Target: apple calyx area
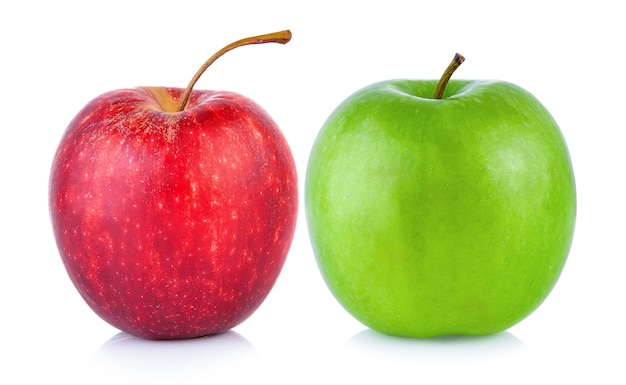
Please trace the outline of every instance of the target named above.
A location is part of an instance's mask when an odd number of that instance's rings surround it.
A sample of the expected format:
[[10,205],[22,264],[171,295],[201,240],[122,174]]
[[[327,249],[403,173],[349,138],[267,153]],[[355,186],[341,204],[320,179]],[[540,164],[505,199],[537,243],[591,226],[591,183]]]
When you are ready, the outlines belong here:
[[465,60],[464,56],[456,52],[453,59],[444,72],[437,85],[435,91],[434,95],[434,99],[442,99],[446,86],[452,75],[456,70]]
[[289,30],[284,30],[277,32],[244,38],[229,44],[224,47],[217,52],[206,61],[195,74],[182,94],[177,108],[175,112],[182,112],[186,107],[193,88],[195,84],[208,67],[220,57],[227,52],[235,48],[247,45],[270,43],[276,43],[285,44],[291,40],[292,34]]

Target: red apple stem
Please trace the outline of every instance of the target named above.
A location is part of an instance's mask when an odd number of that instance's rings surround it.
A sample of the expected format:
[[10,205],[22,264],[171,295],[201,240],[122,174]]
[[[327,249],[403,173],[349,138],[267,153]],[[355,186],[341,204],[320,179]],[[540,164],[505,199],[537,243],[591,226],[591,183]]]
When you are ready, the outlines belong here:
[[276,43],[285,44],[291,40],[292,35],[289,29],[277,32],[255,36],[242,39],[234,42],[222,48],[207,60],[194,75],[187,87],[181,96],[177,111],[180,112],[186,108],[188,102],[193,88],[200,77],[210,65],[227,52],[235,48],[247,45],[269,43]]
[[434,97],[436,99],[442,99],[446,86],[452,75],[456,70],[463,62],[465,59],[460,53],[456,53],[453,59],[449,65],[440,79],[436,87]]

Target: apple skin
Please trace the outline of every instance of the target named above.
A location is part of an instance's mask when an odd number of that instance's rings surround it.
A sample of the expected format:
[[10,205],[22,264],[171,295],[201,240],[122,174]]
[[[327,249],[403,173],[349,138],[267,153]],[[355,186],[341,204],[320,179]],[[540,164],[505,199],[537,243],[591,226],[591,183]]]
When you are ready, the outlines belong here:
[[392,80],[374,84],[351,95],[331,114],[318,135],[310,154],[305,183],[305,205],[310,237],[319,268],[330,290],[345,309],[366,326],[387,334],[410,337],[432,337],[446,335],[485,335],[503,331],[522,320],[538,307],[554,287],[567,259],[573,236],[576,210],[576,196],[573,169],[562,133],[548,111],[527,91],[507,82],[450,80],[442,99],[432,99],[437,82],[425,80]]
[[232,92],[216,91],[193,91],[186,110],[176,113],[177,102],[183,90],[175,88],[142,87],[108,92],[91,101],[71,122],[60,143],[53,162],[49,185],[49,203],[52,226],[59,251],[70,278],[85,301],[101,318],[123,331],[148,339],[179,339],[203,336],[226,331],[248,318],[265,299],[278,277],[290,248],[296,222],[298,199],[296,168],[288,144],[276,124],[264,110],[250,99]]

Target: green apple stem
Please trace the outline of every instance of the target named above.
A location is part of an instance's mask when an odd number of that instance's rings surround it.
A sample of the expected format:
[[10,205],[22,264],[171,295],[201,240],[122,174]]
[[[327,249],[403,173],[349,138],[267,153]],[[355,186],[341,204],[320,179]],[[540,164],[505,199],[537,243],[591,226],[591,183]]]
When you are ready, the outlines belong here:
[[440,79],[436,87],[434,97],[436,99],[442,99],[446,86],[452,75],[458,67],[462,64],[465,59],[460,53],[456,53],[453,59],[449,65]]
[[285,44],[291,40],[292,35],[289,29],[277,32],[255,36],[242,39],[234,42],[224,47],[208,59],[200,68],[196,73],[181,96],[177,111],[179,112],[183,111],[186,107],[193,88],[200,77],[211,64],[225,53],[235,48],[247,45],[269,43],[276,43]]

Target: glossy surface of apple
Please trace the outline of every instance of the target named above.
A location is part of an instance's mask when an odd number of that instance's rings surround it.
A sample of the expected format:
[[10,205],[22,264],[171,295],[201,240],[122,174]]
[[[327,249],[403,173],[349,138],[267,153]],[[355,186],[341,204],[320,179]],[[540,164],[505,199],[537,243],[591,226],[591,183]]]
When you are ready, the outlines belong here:
[[426,337],[453,334],[482,335],[502,331],[522,320],[541,304],[555,284],[565,264],[573,236],[576,206],[575,185],[572,167],[564,139],[554,119],[531,94],[510,83],[495,81],[450,81],[442,99],[432,99],[437,81],[394,80],[374,84],[355,93],[340,105],[326,121],[313,147],[307,168],[305,199],[307,219],[313,248],[323,277],[336,298],[353,316],[372,329],[399,336]]
[[109,92],[91,101],[68,126],[55,155],[50,180],[50,210],[54,233],[61,256],[71,279],[84,299],[97,314],[117,328],[138,336],[154,339],[188,338],[218,333],[230,329],[250,316],[267,296],[278,277],[291,244],[297,213],[297,176],[291,152],[277,125],[263,109],[248,98],[231,92],[211,91],[193,91],[185,110],[177,113],[176,106],[184,90],[173,88],[136,88]]

